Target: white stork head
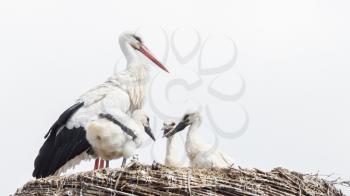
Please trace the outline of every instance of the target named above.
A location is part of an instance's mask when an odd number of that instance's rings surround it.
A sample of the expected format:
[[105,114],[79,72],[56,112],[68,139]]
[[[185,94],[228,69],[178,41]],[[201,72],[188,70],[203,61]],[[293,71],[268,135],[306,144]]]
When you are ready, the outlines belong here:
[[147,64],[142,57],[146,57],[163,70],[168,72],[167,68],[159,61],[157,60],[147,47],[146,47],[141,38],[133,33],[126,32],[120,35],[119,42],[121,49],[127,60],[127,69],[123,72],[115,72],[112,79],[118,81],[117,84],[120,84],[125,87],[125,88],[129,94],[131,103],[130,108],[131,111],[142,108],[143,103],[145,94],[145,86],[147,83],[148,77],[148,73]]
[[188,126],[190,125],[194,125],[199,126],[201,123],[201,116],[200,112],[189,112],[191,113],[186,113],[182,118],[180,122],[179,122],[175,128],[165,134],[164,137],[169,137],[173,135],[178,132],[182,131],[183,130]]
[[149,117],[141,110],[135,110],[132,114],[133,119],[138,122],[142,124],[141,125],[144,127],[144,131],[150,138],[151,136],[151,139],[155,141],[155,138],[150,127]]
[[138,53],[142,54],[162,69],[167,72],[169,72],[165,66],[158,60],[154,56],[151,52],[144,44],[141,38],[138,36],[132,33],[127,32],[120,35],[119,40],[120,45],[123,52],[126,57],[128,62],[128,66],[130,66],[135,65],[135,61],[139,61]]
[[165,137],[165,135],[169,132],[175,127],[176,123],[172,121],[168,121],[170,122],[165,122],[164,121],[163,126],[161,130],[163,131],[163,137]]

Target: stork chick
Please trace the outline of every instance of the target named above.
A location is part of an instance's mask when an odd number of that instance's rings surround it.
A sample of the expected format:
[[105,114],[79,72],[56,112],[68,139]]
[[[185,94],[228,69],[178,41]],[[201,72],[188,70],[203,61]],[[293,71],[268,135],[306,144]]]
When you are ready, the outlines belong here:
[[[166,166],[173,167],[182,167],[182,166],[178,152],[178,150],[176,147],[176,139],[174,134],[173,136],[171,136],[167,137],[166,149],[165,164]],[[164,133],[164,136],[175,127],[176,123],[174,122],[164,122],[163,125],[162,129]]]
[[177,125],[177,126],[166,134],[165,133],[165,137],[170,137],[179,132],[183,130],[189,125],[189,129],[187,135],[185,146],[188,158],[189,158],[191,167],[204,168],[217,167],[219,168],[232,167],[234,162],[233,159],[226,154],[221,151],[217,149],[214,149],[209,145],[201,141],[199,137],[200,132],[199,130],[202,120],[201,116],[199,112],[195,112],[193,113],[187,113],[183,116],[181,121]]
[[124,167],[127,159],[133,156],[135,150],[140,147],[142,143],[146,140],[147,135],[151,137],[155,141],[154,135],[152,133],[149,122],[149,117],[141,110],[135,110],[132,114],[132,120],[124,119],[118,119],[109,114],[100,114],[101,119],[94,121],[87,126],[87,133],[86,137],[88,141],[91,145],[94,152],[96,156],[100,157],[105,160],[109,160],[116,159],[123,157],[123,162],[122,167]]

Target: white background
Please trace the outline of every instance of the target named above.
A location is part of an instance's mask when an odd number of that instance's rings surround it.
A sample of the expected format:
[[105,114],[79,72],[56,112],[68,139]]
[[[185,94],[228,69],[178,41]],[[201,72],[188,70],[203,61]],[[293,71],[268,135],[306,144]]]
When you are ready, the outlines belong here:
[[[93,1],[89,0],[71,1],[37,0],[33,1],[17,0],[1,0],[0,5],[0,79],[1,99],[0,103],[1,133],[1,195],[10,194],[31,178],[34,158],[43,142],[43,136],[62,111],[73,104],[79,95],[104,80],[112,74],[113,68],[121,54],[116,37],[125,30],[133,30],[141,26],[145,28],[150,38],[144,37],[147,44],[158,56],[162,56],[162,37],[151,36],[152,29],[164,28],[169,35],[178,27],[187,26],[195,28],[203,38],[213,35],[226,35],[234,40],[238,49],[237,60],[233,70],[242,75],[245,81],[246,89],[244,96],[238,101],[249,113],[249,128],[241,137],[233,139],[219,138],[219,146],[233,156],[244,167],[254,167],[267,170],[280,166],[301,172],[312,173],[331,174],[348,179],[350,178],[349,134],[350,96],[350,76],[349,1],[327,1],[323,0],[297,1],[234,1],[230,0],[216,1],[138,1]],[[164,141],[160,136],[159,128],[155,128],[158,138],[156,152],[158,161],[162,161],[164,154]],[[209,61],[215,62],[227,51],[218,49],[208,52]],[[233,120],[223,112],[218,111],[216,117],[227,128]],[[150,164],[154,159],[148,155],[151,148],[144,148],[140,154],[140,161]],[[183,40],[177,39],[179,43],[178,50],[185,50],[192,39],[182,35]],[[179,66],[178,62],[169,57],[167,65],[174,73]],[[92,169],[92,161],[78,167],[76,171]],[[204,128],[204,139],[211,143],[211,132]],[[209,94],[204,90],[194,94],[200,97],[205,97]],[[174,105],[168,104],[167,111],[178,109]],[[176,88],[170,95],[185,91]],[[154,74],[161,72],[153,67],[150,71]],[[201,99],[201,104],[212,102],[208,99]],[[113,167],[119,166],[119,162],[112,162]],[[152,108],[147,106],[148,113],[152,113]],[[228,81],[228,86],[235,81]],[[165,92],[158,92],[161,97]],[[157,92],[153,92],[153,96],[157,96]]]

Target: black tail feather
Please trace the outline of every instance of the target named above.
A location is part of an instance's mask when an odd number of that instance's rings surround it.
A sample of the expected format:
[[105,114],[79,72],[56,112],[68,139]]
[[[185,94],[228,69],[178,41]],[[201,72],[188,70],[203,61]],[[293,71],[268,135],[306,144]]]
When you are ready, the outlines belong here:
[[83,127],[71,129],[71,130],[65,127],[67,122],[72,116],[75,112],[79,110],[84,104],[83,102],[79,102],[69,108],[61,114],[57,121],[53,124],[48,132],[45,136],[46,140],[40,150],[38,155],[35,160],[34,165],[34,170],[32,175],[37,178],[45,177],[53,174],[62,166],[68,161],[83,152],[85,148],[87,148],[90,146],[86,140],[85,135],[86,133]]
[[81,128],[70,129],[64,128],[59,132],[57,136],[51,135],[47,139],[42,147],[39,152],[39,154],[35,160],[34,166],[33,177],[39,178],[46,177],[52,175],[67,162],[72,159],[76,156],[81,154],[88,150],[91,146],[86,139],[86,132],[84,128],[80,127]]

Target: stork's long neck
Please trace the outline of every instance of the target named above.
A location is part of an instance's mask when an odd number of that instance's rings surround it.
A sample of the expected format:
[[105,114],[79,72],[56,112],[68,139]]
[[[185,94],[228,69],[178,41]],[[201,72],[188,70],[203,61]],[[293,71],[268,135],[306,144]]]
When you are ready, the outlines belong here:
[[178,142],[177,139],[180,139],[174,135],[167,138],[166,153],[165,161],[165,165],[169,166],[178,167],[182,166],[181,159],[178,148],[177,147]]
[[200,125],[200,123],[198,122],[193,122],[189,127],[189,129],[187,135],[187,140],[194,141],[192,140],[196,140],[197,136],[198,136],[197,131]]
[[120,46],[123,53],[126,58],[127,62],[127,66],[126,70],[130,72],[130,74],[140,74],[140,71],[142,74],[142,71],[146,71],[146,64],[143,62],[136,49],[135,49],[126,41],[122,39],[122,40],[118,41],[120,42]]
[[196,121],[191,124],[188,131],[186,141],[186,147],[187,153],[191,156],[190,154],[195,153],[196,153],[201,149],[198,149],[198,146],[202,145],[201,144],[199,136],[197,132],[199,128],[201,123],[198,121]]
[[122,39],[119,40],[120,46],[120,47],[123,53],[126,58],[127,62],[127,65],[130,65],[139,58],[136,51],[126,40]]
[[129,92],[131,104],[130,109],[131,111],[142,108],[143,103],[144,99],[145,85],[147,81],[148,77],[148,73],[147,66],[142,60],[135,49],[128,43],[124,40],[120,40],[120,46],[122,51],[126,58],[127,62],[127,67],[123,74],[117,74],[117,78],[128,88],[125,89]]
[[174,138],[175,135],[174,135],[172,136],[171,136],[167,138],[166,151],[166,158],[172,157],[176,155],[177,153],[175,145]]

